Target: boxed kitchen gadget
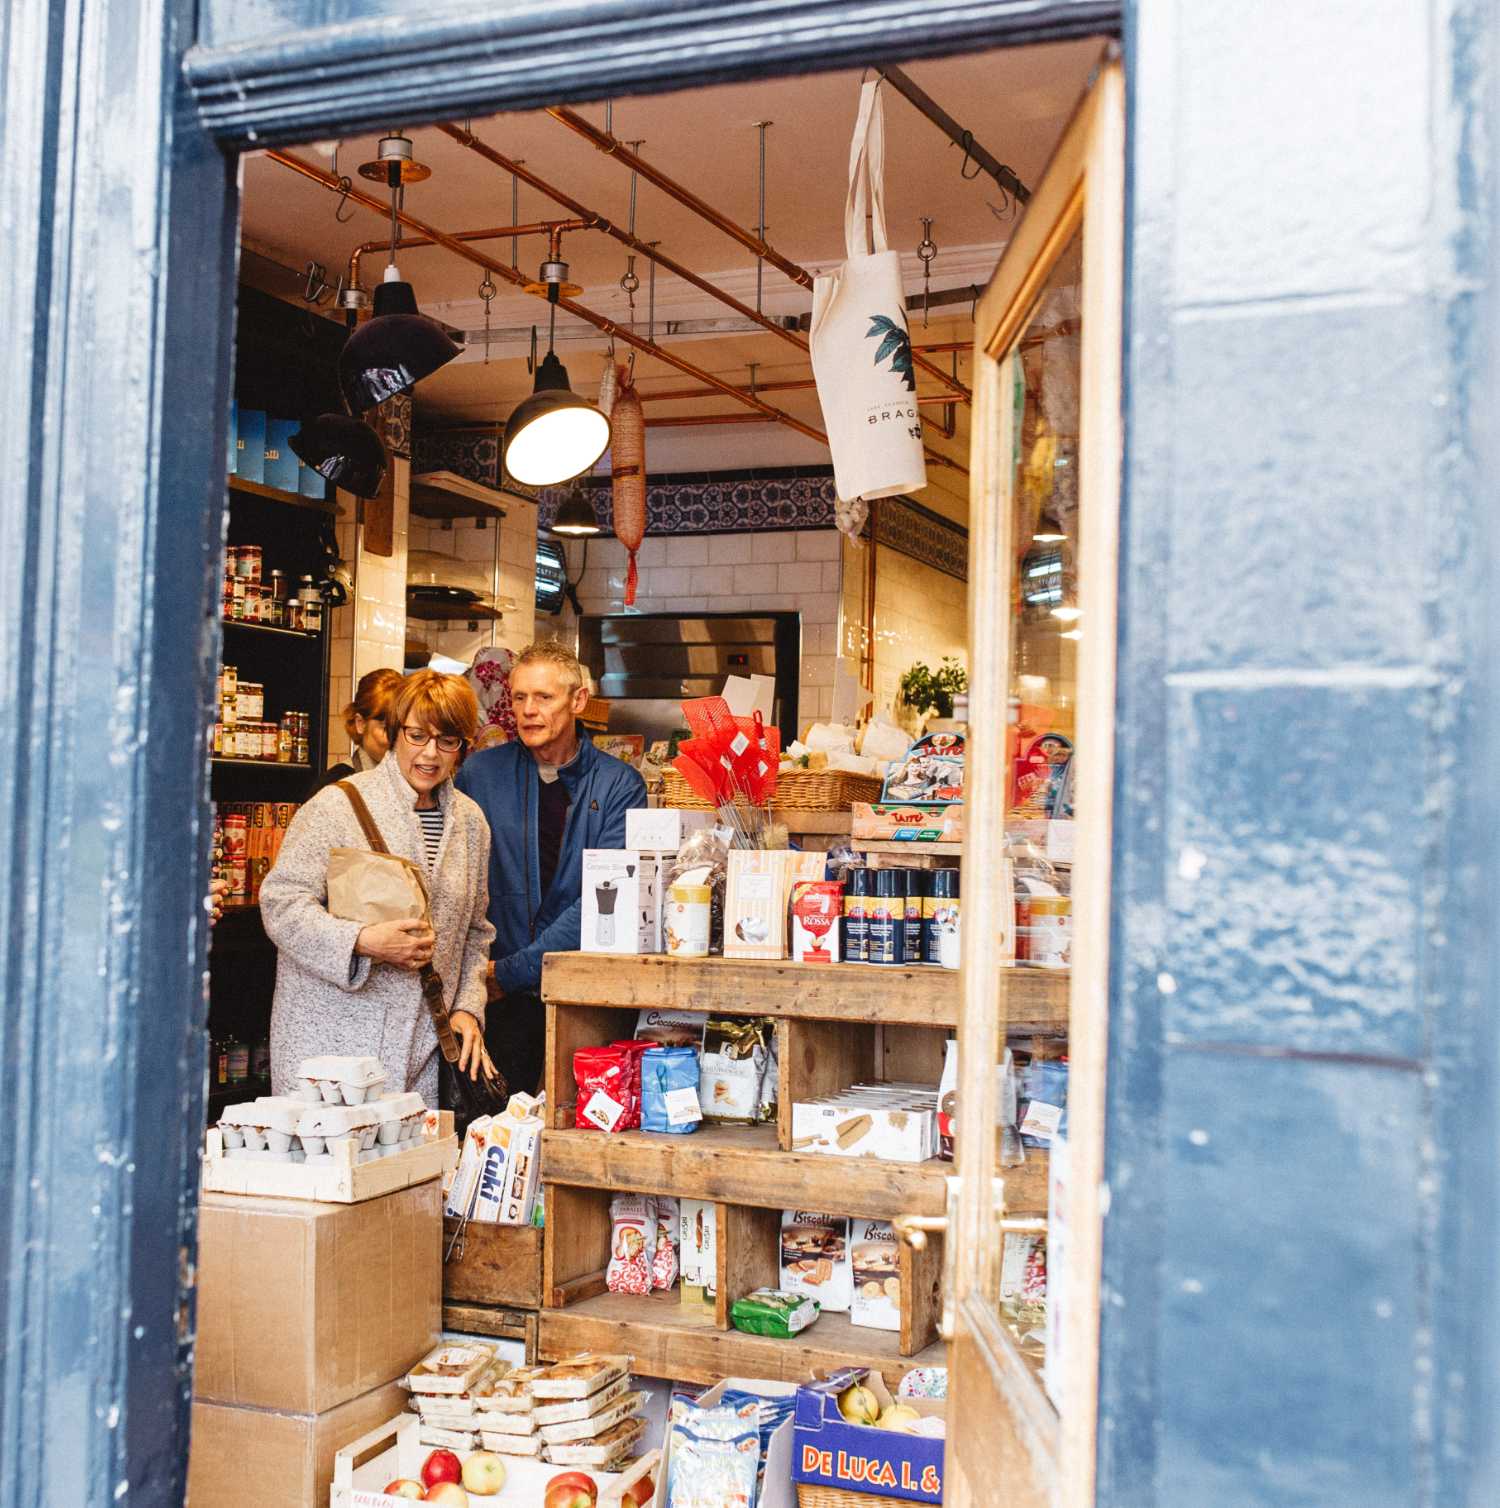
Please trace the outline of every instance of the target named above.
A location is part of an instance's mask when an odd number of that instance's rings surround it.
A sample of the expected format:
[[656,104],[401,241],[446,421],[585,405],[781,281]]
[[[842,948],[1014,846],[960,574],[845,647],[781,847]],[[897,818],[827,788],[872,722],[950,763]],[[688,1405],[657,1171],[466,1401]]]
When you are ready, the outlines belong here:
[[631,955],[654,953],[660,949],[660,902],[658,864],[655,855],[632,850],[585,849],[582,860],[582,908],[580,950],[586,952]]
[[625,848],[629,850],[676,854],[693,833],[712,827],[716,821],[716,814],[708,811],[667,808],[635,808],[626,811]]
[[[941,1400],[908,1397],[894,1403],[879,1373],[851,1369],[838,1372],[798,1389],[793,1443],[792,1480],[800,1486],[816,1486],[873,1497],[934,1504],[942,1503],[945,1452],[946,1404]],[[840,1397],[856,1384],[870,1395],[869,1410],[877,1419],[896,1407],[903,1410],[901,1427],[878,1427],[873,1418],[869,1424],[853,1424],[840,1410]],[[835,1501],[821,1498],[812,1499],[800,1494],[804,1501]]]
[[717,1288],[717,1211],[713,1202],[684,1199],[679,1204],[679,1268],[680,1302],[684,1309],[711,1322],[715,1319]]
[[781,1289],[817,1299],[823,1312],[848,1312],[851,1306],[853,1281],[849,1252],[850,1220],[846,1217],[808,1211],[788,1210],[783,1212],[781,1229],[780,1280]]
[[854,1325],[899,1332],[901,1320],[901,1286],[898,1241],[890,1221],[855,1219],[852,1223],[850,1250],[852,1277],[852,1299],[849,1321]]
[[320,1415],[397,1378],[436,1342],[441,1320],[441,1186],[434,1180],[351,1206],[206,1193],[200,1203],[195,1394],[199,1401],[301,1414]]
[[725,957],[777,959],[787,957],[788,913],[793,884],[800,880],[823,880],[827,855],[814,851],[731,849],[728,856],[724,933]]

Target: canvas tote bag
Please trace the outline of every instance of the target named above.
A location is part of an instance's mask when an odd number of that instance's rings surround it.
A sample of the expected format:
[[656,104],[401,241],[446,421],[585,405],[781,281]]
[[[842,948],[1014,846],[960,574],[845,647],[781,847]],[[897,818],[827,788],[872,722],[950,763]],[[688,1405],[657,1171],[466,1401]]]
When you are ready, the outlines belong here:
[[[845,221],[847,261],[840,269],[815,279],[810,341],[812,365],[832,454],[837,495],[843,501],[880,498],[922,489],[927,480],[910,339],[906,319],[899,252],[888,249],[883,199],[883,108],[877,79],[864,83],[852,144]],[[865,222],[868,205],[873,251],[866,246]]]

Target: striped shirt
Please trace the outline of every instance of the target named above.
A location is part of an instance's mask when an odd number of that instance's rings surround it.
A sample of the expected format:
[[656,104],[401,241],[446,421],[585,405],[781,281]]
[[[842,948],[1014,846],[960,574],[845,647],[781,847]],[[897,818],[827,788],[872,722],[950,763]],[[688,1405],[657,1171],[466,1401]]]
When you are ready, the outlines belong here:
[[444,812],[441,806],[430,808],[418,808],[416,814],[422,827],[427,867],[430,873],[434,871],[441,842],[444,823]]

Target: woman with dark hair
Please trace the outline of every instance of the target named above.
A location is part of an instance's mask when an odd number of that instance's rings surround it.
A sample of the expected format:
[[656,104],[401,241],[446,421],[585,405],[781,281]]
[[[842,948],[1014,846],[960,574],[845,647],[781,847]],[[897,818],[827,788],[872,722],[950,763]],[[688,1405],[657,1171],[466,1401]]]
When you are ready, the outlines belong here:
[[332,767],[316,779],[310,795],[327,785],[355,774],[372,769],[383,760],[390,747],[385,721],[392,702],[399,695],[405,679],[401,672],[391,668],[380,668],[369,672],[359,680],[354,699],[344,708],[344,725],[352,746],[350,758]]
[[334,916],[328,911],[327,872],[331,849],[369,847],[348,794],[334,784],[323,789],[295,813],[276,861],[261,886],[262,923],[279,952],[271,1029],[271,1067],[275,1093],[285,1093],[303,1057],[328,1054],[379,1057],[385,1065],[389,1090],[418,1090],[430,1107],[438,1104],[437,1036],[421,990],[420,971],[429,962],[439,975],[464,1069],[476,1078],[486,1059],[483,1042],[488,962],[494,930],[487,918],[490,834],[480,808],[451,783],[463,751],[477,731],[479,707],[464,679],[426,670],[404,679],[387,715],[390,755],[373,768],[347,777],[364,801],[389,851],[423,867],[430,900],[430,921],[404,920],[367,924]]

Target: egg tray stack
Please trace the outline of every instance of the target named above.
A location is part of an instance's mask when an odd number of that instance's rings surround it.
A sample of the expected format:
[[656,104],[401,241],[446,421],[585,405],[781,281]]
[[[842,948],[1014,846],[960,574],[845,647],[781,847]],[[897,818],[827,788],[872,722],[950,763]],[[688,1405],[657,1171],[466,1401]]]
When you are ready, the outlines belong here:
[[404,1379],[421,1422],[421,1444],[466,1452],[482,1446],[495,1453],[608,1472],[621,1471],[639,1449],[646,1427],[641,1415],[646,1397],[631,1389],[628,1356],[584,1354],[554,1365],[512,1368],[495,1357],[494,1347],[476,1343],[441,1347]]

